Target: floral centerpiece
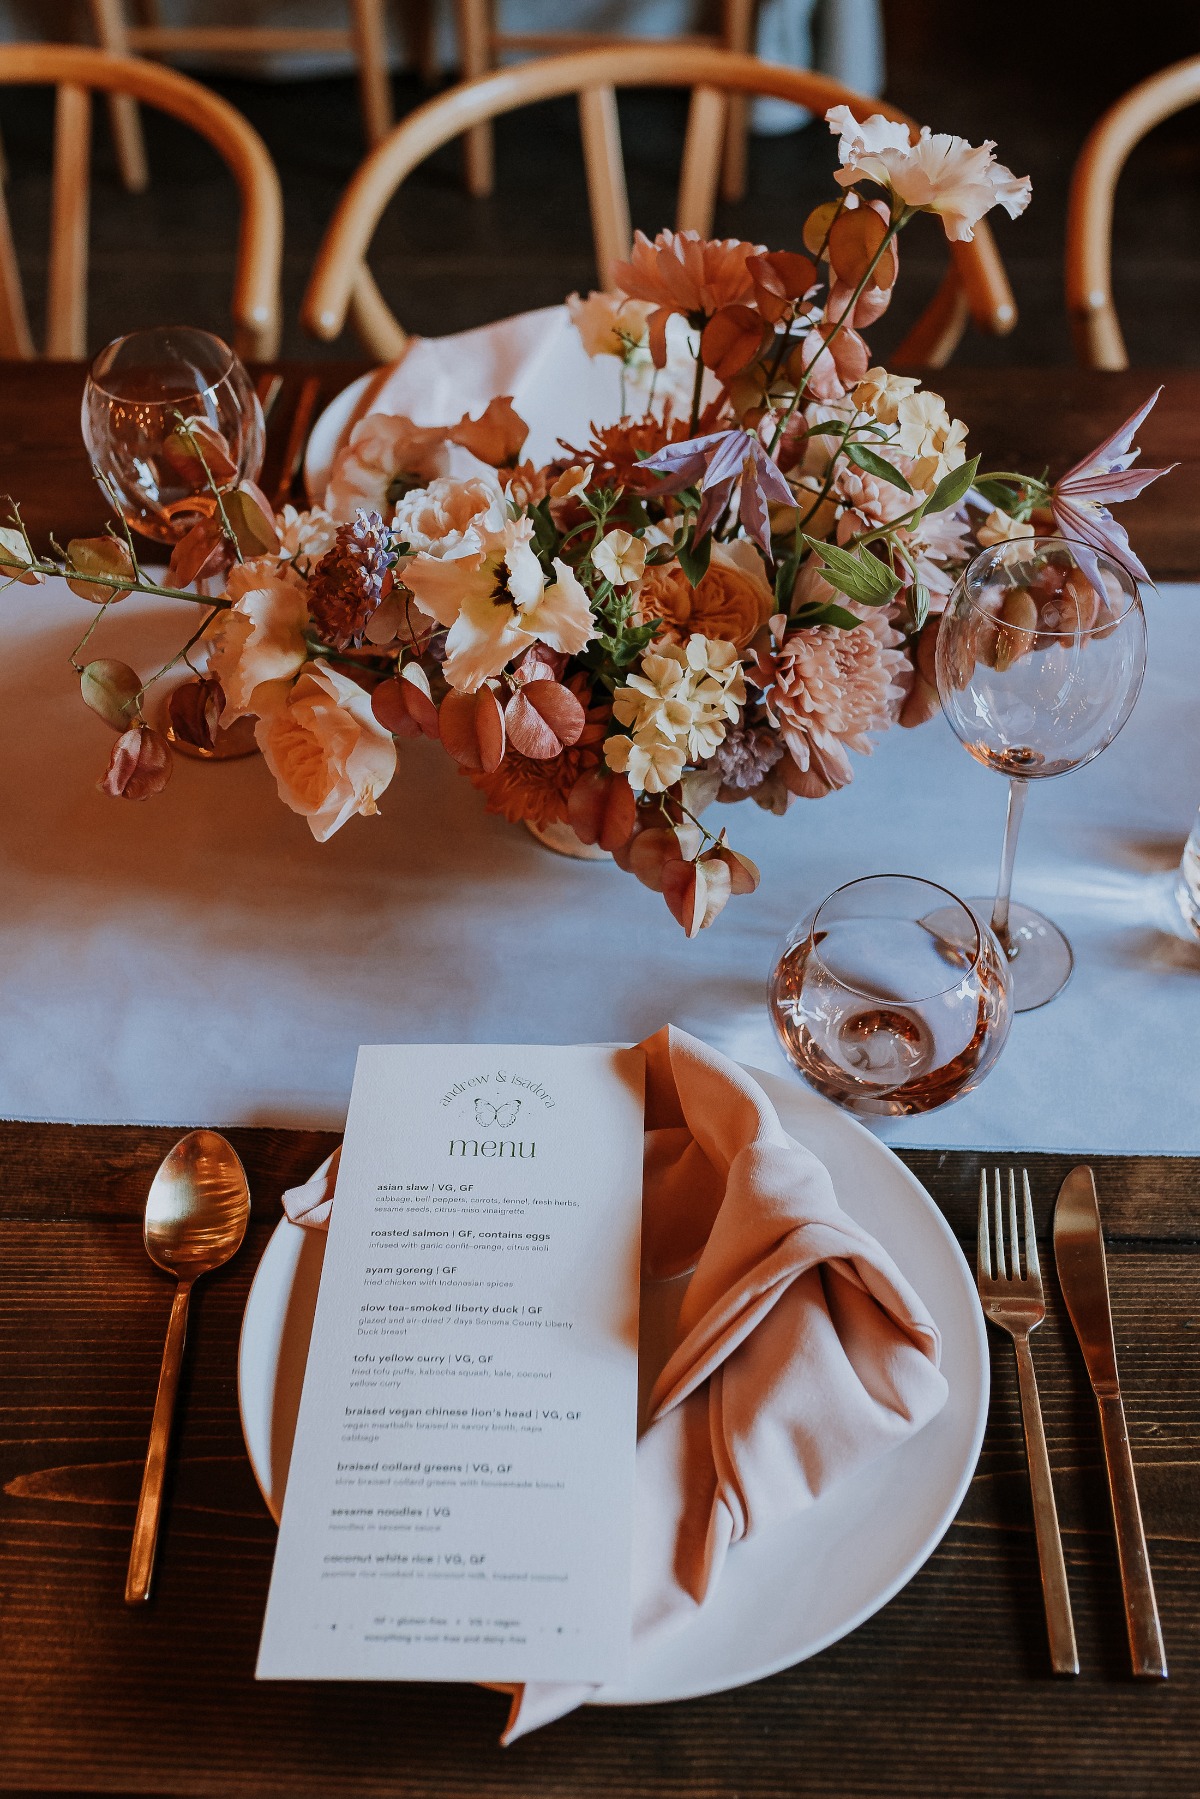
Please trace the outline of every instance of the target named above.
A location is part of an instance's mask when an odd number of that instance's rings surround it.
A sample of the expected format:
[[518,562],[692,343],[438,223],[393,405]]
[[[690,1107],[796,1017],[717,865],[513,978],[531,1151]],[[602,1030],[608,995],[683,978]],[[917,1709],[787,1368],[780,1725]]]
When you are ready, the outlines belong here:
[[[175,449],[204,468],[213,504],[175,548],[165,583],[148,578],[128,531],[74,543],[54,558],[38,559],[16,513],[0,534],[0,559],[18,581],[59,573],[103,612],[135,589],[204,608],[179,657],[200,676],[190,714],[196,741],[247,718],[282,796],[322,842],[355,815],[373,816],[399,768],[398,742],[421,734],[439,740],[494,811],[541,831],[566,827],[657,890],[690,936],[759,877],[730,841],[719,804],[747,799],[776,813],[846,785],[876,731],[919,723],[936,709],[931,635],[957,575],[981,544],[1056,530],[1145,574],[1106,505],[1139,489],[1156,471],[1131,471],[1133,433],[1149,407],[1056,485],[1006,470],[983,477],[966,452],[966,428],[919,379],[874,366],[862,332],[887,309],[899,271],[899,234],[918,211],[939,214],[949,239],[967,239],[990,207],[1021,213],[1030,189],[980,147],[834,107],[827,116],[838,144],[837,195],[807,217],[801,253],[669,232],[638,238],[613,292],[568,302],[587,351],[620,363],[623,413],[542,467],[520,460],[527,430],[507,398],[441,429],[382,414],[361,419],[336,459],[323,506],[276,515],[254,485],[221,486],[229,460],[206,421],[179,415]],[[137,800],[161,790],[171,773],[171,744],[145,718],[149,680],[113,659],[82,661],[75,655],[85,701],[119,732],[101,788]],[[473,472],[450,473],[451,448],[467,453]],[[992,654],[1006,654],[1002,619]]]

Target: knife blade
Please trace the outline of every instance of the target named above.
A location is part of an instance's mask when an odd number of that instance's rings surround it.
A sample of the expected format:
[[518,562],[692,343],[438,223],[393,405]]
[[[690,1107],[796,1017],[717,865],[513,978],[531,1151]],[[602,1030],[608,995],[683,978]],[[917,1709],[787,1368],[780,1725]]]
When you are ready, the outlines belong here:
[[1118,1375],[1102,1226],[1092,1168],[1080,1165],[1066,1176],[1057,1199],[1054,1221],[1054,1250],[1060,1285],[1083,1356],[1098,1408],[1114,1521],[1133,1671],[1139,1677],[1166,1678],[1168,1673]]

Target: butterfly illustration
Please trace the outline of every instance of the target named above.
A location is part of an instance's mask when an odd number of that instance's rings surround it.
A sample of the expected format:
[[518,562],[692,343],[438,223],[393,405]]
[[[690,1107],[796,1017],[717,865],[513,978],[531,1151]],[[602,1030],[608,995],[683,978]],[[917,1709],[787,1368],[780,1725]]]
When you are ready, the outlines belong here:
[[512,1100],[497,1106],[480,1097],[475,1098],[475,1114],[477,1123],[482,1127],[493,1123],[503,1129],[511,1127],[517,1119],[521,1103],[519,1099]]

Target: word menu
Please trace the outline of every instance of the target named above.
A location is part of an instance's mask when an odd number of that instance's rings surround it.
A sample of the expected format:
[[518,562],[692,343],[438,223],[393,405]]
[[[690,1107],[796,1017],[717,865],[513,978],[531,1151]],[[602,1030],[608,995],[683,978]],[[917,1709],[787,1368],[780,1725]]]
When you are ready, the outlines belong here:
[[343,1147],[257,1669],[259,1678],[606,1682],[622,1678],[630,1645],[630,1570],[635,1446],[644,1066],[639,1049],[420,1046],[360,1048]]

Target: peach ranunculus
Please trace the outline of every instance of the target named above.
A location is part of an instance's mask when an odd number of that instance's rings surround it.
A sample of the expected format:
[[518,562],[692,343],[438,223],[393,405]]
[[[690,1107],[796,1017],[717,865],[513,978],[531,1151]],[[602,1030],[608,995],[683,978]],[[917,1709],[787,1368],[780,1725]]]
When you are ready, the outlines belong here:
[[746,539],[735,539],[726,544],[714,540],[709,568],[694,590],[677,562],[650,565],[636,593],[639,619],[660,618],[664,623],[657,642],[684,642],[691,633],[734,643],[739,649],[748,644],[774,611],[774,595],[758,553]]
[[373,412],[360,419],[334,459],[325,497],[325,509],[338,523],[352,522],[358,510],[377,512],[386,519],[402,492],[445,474],[449,468],[446,427],[420,427],[407,417]]
[[666,326],[671,314],[681,314],[697,329],[725,307],[752,303],[755,293],[754,277],[747,266],[749,259],[766,253],[764,247],[740,240],[704,240],[694,231],[673,232],[665,229],[651,243],[641,231],[636,231],[630,261],[616,264],[612,275],[619,290],[630,299],[648,302],[653,308],[647,319],[650,349],[655,366],[663,369],[667,360]]
[[890,189],[906,207],[938,214],[950,241],[971,241],[975,224],[997,204],[1015,219],[1028,205],[1032,186],[1028,178],[1018,178],[995,160],[991,140],[976,148],[964,139],[923,129],[913,144],[908,126],[876,114],[859,124],[846,105],[831,107],[825,115],[832,131],[839,137],[837,182],[845,188],[864,178]]
[[374,718],[370,696],[356,683],[323,661],[308,662],[289,691],[274,691],[274,704],[256,723],[255,738],[277,783],[281,800],[307,820],[315,840],[324,842],[354,815],[374,816],[377,800],[393,778],[397,759],[394,739]]
[[463,692],[474,692],[513,658],[537,640],[567,655],[578,654],[596,633],[588,595],[567,563],[554,558],[555,579],[547,585],[542,566],[531,546],[534,524],[530,518],[509,521],[498,532],[469,532],[453,556],[418,555],[405,567],[403,579],[421,610],[448,629],[444,675],[451,686]]
[[459,480],[438,476],[425,487],[414,489],[400,499],[393,511],[390,528],[397,545],[407,543],[410,552],[442,557],[455,553],[470,530],[490,532],[503,529],[506,513],[503,497],[493,479],[475,477]]
[[246,715],[259,713],[269,702],[272,684],[290,681],[307,659],[305,629],[308,619],[306,591],[299,581],[273,558],[262,558],[234,566],[226,583],[226,597],[234,603],[213,625],[208,642],[208,671],[219,680],[226,700],[221,722],[225,726]]
[[649,303],[594,290],[584,299],[577,293],[570,294],[566,302],[569,315],[589,358],[607,354],[627,363],[640,351],[645,351],[647,340],[647,319],[652,308]]

